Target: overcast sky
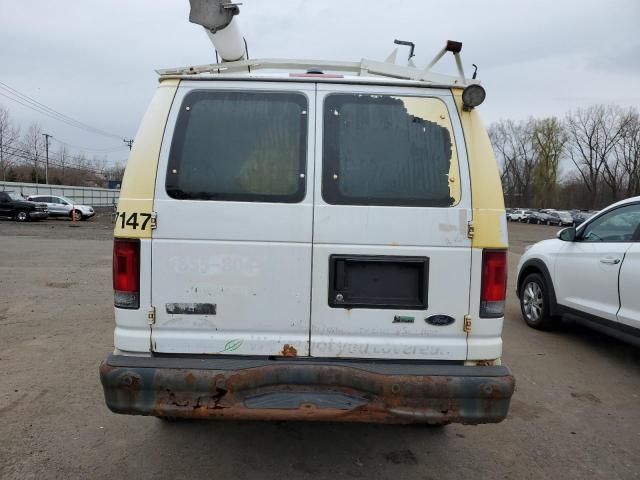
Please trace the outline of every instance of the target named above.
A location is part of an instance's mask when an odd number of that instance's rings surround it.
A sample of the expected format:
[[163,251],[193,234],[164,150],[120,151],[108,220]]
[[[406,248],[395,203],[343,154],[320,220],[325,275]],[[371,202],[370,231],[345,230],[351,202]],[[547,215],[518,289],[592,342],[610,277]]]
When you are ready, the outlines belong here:
[[[487,123],[503,118],[523,119],[532,116],[562,116],[567,110],[595,103],[613,103],[640,106],[640,0],[468,0],[464,1],[406,0],[315,0],[243,0],[239,20],[248,43],[251,57],[276,57],[357,60],[363,57],[382,60],[392,51],[394,37],[416,42],[416,64],[423,67],[448,39],[463,41],[462,57],[467,74],[472,71],[471,63],[479,64],[479,78],[489,93],[480,110]],[[112,0],[102,1],[0,0],[0,81],[50,107],[97,128],[132,138],[158,81],[154,69],[214,62],[214,52],[202,28],[188,22],[189,0]],[[37,122],[56,139],[93,150],[89,154],[120,146],[119,140],[87,133],[34,112],[0,95],[0,103],[8,108],[25,130],[30,122]],[[110,161],[125,160],[128,149],[107,153]],[[439,65],[441,73],[455,73],[453,60]]]

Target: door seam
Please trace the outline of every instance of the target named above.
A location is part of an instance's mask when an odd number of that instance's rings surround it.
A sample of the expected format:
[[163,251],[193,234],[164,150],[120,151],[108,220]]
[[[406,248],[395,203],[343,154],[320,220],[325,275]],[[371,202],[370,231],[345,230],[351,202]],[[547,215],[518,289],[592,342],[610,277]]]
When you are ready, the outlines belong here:
[[311,256],[310,279],[309,315],[308,344],[308,356],[311,357],[311,336],[313,308],[314,288],[313,277],[314,279],[314,251],[315,217],[315,210],[316,204],[315,200],[316,190],[316,180],[317,160],[316,162],[317,136],[318,132],[317,128],[318,106],[317,95],[318,85],[316,81],[313,92],[314,94],[313,101],[314,107],[313,130],[313,143],[312,156],[311,160],[313,165],[313,178],[311,179],[312,201],[312,213],[311,236]]

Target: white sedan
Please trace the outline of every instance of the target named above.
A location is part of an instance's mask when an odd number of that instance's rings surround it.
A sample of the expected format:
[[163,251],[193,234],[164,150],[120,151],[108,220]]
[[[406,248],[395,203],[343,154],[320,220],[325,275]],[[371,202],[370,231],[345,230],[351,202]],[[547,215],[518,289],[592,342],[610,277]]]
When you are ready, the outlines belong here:
[[640,346],[640,224],[640,197],[634,197],[609,206],[576,228],[572,227],[561,230],[555,239],[546,240],[533,245],[523,254],[518,265],[517,290],[523,317],[529,326],[539,329],[549,329],[556,325],[563,315],[601,331]]

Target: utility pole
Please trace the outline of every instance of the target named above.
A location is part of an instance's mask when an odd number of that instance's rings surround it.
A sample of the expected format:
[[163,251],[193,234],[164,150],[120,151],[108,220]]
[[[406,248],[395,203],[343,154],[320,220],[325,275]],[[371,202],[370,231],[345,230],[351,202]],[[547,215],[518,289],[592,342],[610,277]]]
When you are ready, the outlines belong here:
[[45,177],[45,184],[49,184],[48,176],[49,158],[49,140],[52,136],[52,135],[45,133],[41,134],[45,137],[45,146],[46,156]]
[[134,141],[133,139],[123,139],[123,142],[128,145],[130,152],[132,148],[132,145]]

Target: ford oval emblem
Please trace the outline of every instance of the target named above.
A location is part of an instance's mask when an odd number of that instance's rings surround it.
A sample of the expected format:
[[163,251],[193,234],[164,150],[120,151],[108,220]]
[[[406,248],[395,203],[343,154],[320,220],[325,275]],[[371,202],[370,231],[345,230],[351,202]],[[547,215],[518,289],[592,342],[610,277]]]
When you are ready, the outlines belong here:
[[452,316],[437,314],[439,315],[433,315],[426,318],[425,321],[427,323],[434,326],[447,326],[452,324],[456,321]]

